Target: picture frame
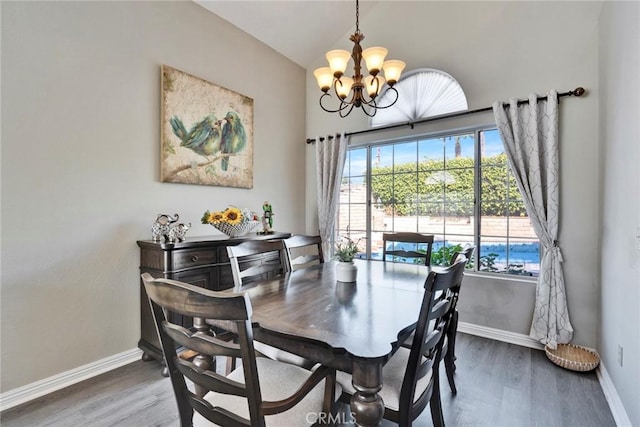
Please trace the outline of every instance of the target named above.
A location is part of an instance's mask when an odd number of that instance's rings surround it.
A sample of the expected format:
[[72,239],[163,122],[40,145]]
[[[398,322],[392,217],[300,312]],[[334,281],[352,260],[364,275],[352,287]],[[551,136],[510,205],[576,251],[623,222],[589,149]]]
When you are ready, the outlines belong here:
[[161,70],[161,163],[160,168],[161,182],[167,182],[245,188],[253,188],[253,99],[200,78],[163,64]]

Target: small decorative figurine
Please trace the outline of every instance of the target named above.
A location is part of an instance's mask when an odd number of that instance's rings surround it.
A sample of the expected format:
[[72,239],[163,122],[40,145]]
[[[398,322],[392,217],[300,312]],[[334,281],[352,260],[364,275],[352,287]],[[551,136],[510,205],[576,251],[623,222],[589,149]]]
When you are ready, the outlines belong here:
[[156,219],[152,226],[152,240],[154,241],[169,240],[169,234],[171,227],[171,225],[179,220],[179,216],[176,212],[173,217],[169,215],[165,214],[158,214]]
[[266,200],[263,205],[263,213],[262,222],[263,228],[262,232],[257,234],[274,234],[273,227],[273,217],[274,213],[271,204]]
[[186,233],[191,227],[191,223],[186,224],[180,223],[172,226],[169,231],[168,236],[168,242],[181,242],[185,240]]

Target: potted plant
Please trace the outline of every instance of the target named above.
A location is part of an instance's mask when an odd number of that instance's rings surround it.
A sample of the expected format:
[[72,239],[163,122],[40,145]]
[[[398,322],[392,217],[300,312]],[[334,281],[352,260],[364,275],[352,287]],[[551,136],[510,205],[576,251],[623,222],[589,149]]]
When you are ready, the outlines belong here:
[[357,277],[357,266],[354,264],[353,259],[359,250],[358,246],[359,240],[355,242],[348,236],[341,238],[336,244],[334,250],[334,258],[338,261],[336,265],[336,279],[340,282],[355,282]]

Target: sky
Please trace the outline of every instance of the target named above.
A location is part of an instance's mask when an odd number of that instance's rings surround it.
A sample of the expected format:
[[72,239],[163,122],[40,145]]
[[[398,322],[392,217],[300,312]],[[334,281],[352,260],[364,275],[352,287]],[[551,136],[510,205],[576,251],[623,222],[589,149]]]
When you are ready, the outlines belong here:
[[[450,159],[455,157],[455,136],[446,138],[443,144],[442,138],[426,139],[419,139],[408,142],[385,145],[372,149],[372,166],[390,166],[394,163],[399,164],[432,159],[436,160],[445,158]],[[366,148],[349,150],[344,176],[353,176],[364,175],[366,171]],[[490,157],[504,152],[503,146],[497,130],[484,131],[485,141],[485,156]],[[474,148],[474,134],[459,134],[460,141],[461,156],[473,158]]]

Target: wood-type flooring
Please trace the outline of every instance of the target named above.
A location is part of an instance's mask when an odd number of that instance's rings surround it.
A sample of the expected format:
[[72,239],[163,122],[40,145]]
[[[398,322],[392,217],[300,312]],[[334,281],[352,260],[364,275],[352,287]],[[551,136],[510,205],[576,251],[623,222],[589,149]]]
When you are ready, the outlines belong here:
[[[457,370],[455,375],[458,393],[452,396],[442,368],[441,383],[443,408],[446,426],[517,427],[521,426],[570,427],[614,427],[615,423],[595,373],[579,373],[566,370],[552,364],[541,351],[460,333],[457,340]],[[100,427],[115,426],[135,427],[154,426],[179,426],[176,406],[169,378],[161,377],[159,363],[138,361],[133,363],[3,412],[0,416],[0,423],[3,427],[66,426]],[[432,425],[428,406],[413,426],[427,427]],[[338,419],[344,421],[343,426],[352,426],[347,406],[342,406]],[[383,427],[396,425],[384,420]]]

